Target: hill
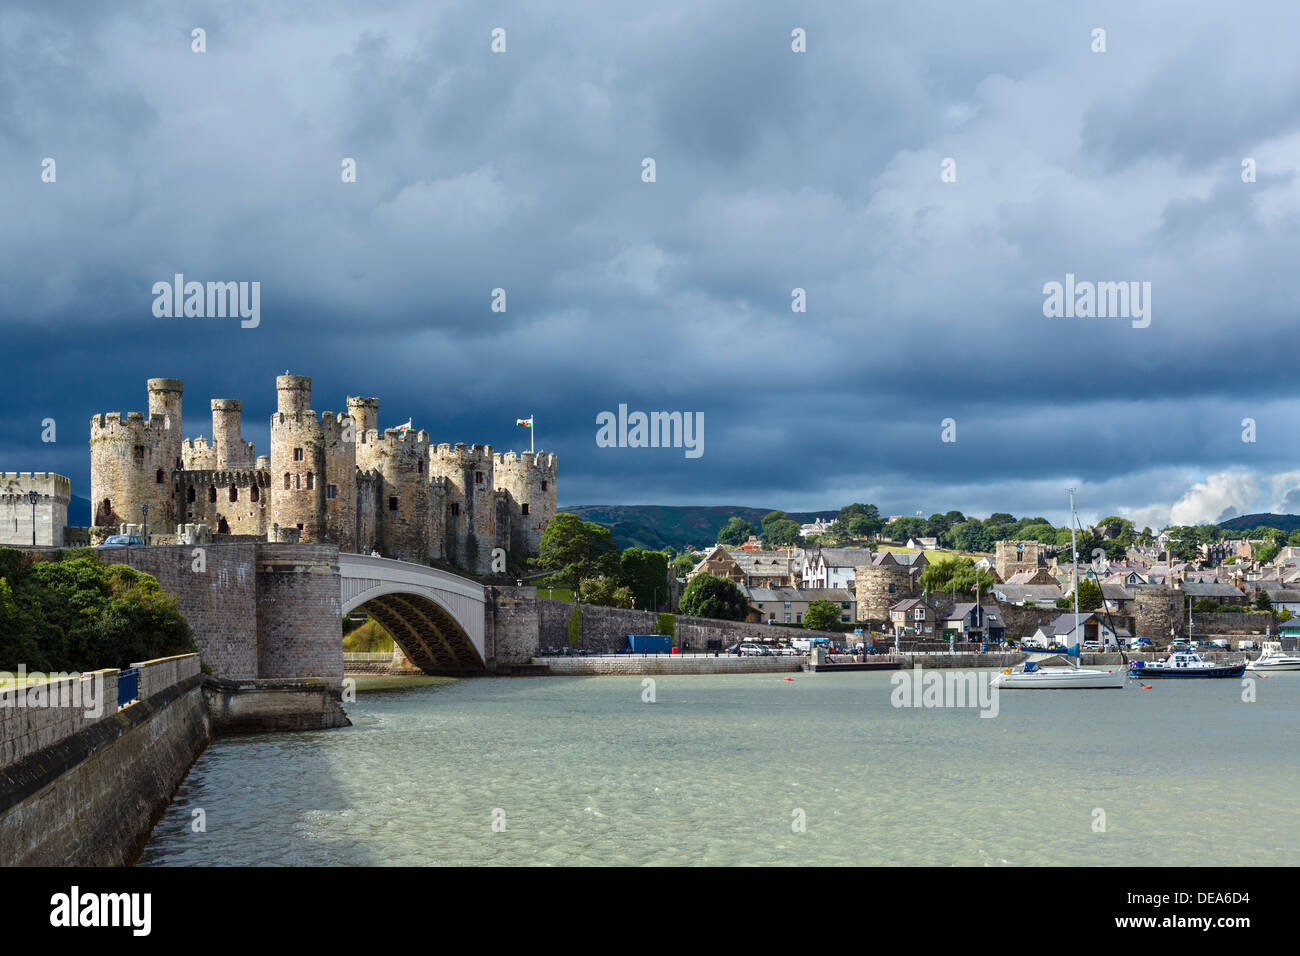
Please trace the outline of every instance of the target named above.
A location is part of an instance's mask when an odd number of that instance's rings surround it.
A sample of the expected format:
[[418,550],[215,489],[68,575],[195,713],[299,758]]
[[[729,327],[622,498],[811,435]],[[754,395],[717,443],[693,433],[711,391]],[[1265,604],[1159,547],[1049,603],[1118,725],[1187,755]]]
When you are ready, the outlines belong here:
[[1238,516],[1218,524],[1224,530],[1236,531],[1249,530],[1259,527],[1275,528],[1289,533],[1296,530],[1300,530],[1300,515],[1286,514],[1262,513]]
[[[580,506],[561,508],[559,512],[573,514],[584,520],[610,528],[618,548],[636,547],[657,550],[670,546],[677,551],[689,546],[701,548],[714,544],[718,532],[732,516],[739,516],[757,527],[761,518],[776,509],[735,506],[643,506]],[[811,523],[815,518],[834,519],[839,510],[813,512],[788,512],[790,518],[801,523]]]

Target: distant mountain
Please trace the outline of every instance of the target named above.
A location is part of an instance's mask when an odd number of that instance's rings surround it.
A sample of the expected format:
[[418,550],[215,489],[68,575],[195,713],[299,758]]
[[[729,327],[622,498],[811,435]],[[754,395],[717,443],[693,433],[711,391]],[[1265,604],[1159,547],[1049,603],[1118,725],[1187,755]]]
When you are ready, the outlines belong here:
[[[610,528],[618,548],[636,547],[657,550],[669,546],[679,551],[689,545],[700,550],[715,543],[718,532],[732,516],[738,516],[758,527],[760,519],[775,509],[734,506],[577,506],[558,509],[562,513],[574,514],[584,520]],[[809,524],[817,518],[834,519],[839,510],[813,512],[788,512],[790,519]]]
[[73,495],[68,506],[68,527],[88,527],[91,523],[91,503],[88,499]]
[[1236,531],[1249,530],[1259,527],[1266,527],[1275,528],[1289,533],[1296,530],[1300,530],[1300,515],[1286,514],[1262,513],[1237,516],[1226,521],[1220,522],[1218,526],[1223,529]]

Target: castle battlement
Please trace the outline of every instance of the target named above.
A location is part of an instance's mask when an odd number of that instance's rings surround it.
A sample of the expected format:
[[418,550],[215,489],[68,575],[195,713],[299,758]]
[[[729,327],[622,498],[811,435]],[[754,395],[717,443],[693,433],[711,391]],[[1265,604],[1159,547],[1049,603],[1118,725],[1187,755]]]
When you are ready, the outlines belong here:
[[52,472],[0,472],[0,487],[5,497],[16,496],[25,497],[28,491],[35,490],[44,497],[50,497],[66,502],[71,500],[71,485],[70,478]]
[[505,469],[521,468],[525,470],[534,470],[554,475],[556,468],[556,457],[553,453],[539,452],[523,452],[518,454],[512,450],[503,454],[496,454],[493,461],[497,467]]
[[201,485],[214,485],[218,487],[227,487],[233,484],[239,486],[254,484],[268,485],[270,479],[267,473],[254,468],[237,468],[235,469],[197,469],[173,472],[173,483],[177,488],[188,484]]
[[151,414],[147,419],[143,412],[134,411],[125,413],[117,412],[101,413],[91,418],[92,438],[95,431],[110,428],[122,427],[135,428],[142,427],[155,429],[161,433],[166,430],[166,417],[158,414]]

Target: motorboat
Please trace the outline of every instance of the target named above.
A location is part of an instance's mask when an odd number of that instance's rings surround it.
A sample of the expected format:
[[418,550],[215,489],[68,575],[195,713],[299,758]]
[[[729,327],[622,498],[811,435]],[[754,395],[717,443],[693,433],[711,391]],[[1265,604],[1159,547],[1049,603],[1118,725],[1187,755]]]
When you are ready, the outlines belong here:
[[1295,671],[1300,670],[1300,657],[1284,654],[1280,642],[1263,642],[1260,657],[1247,663],[1246,669],[1252,671]]
[[1186,650],[1176,650],[1164,658],[1154,662],[1140,661],[1132,661],[1129,668],[1130,676],[1140,679],[1155,678],[1233,678],[1242,676],[1246,668],[1245,662],[1230,664],[1221,664],[1204,660],[1196,651]]

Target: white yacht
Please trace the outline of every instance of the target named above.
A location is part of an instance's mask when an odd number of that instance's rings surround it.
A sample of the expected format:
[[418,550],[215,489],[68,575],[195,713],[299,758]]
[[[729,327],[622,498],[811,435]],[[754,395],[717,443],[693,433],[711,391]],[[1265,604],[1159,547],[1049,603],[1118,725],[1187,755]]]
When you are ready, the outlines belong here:
[[[1029,652],[1029,657],[1023,665],[1005,670],[993,680],[992,686],[1002,689],[1122,689],[1126,686],[1128,673],[1124,667],[1105,670],[1080,668],[1078,664],[1080,647],[1077,643],[1072,647],[1035,653],[1026,647],[1021,648]],[[1079,627],[1077,552],[1074,548],[1074,492],[1070,489],[1072,551],[1075,560],[1074,567],[1075,594],[1074,609],[1074,626],[1071,637],[1077,640],[1080,634]],[[1060,656],[1066,658],[1066,666],[1041,667],[1040,661]]]
[[1257,659],[1246,664],[1246,670],[1267,672],[1274,671],[1300,671],[1300,657],[1283,653],[1281,642],[1263,642],[1261,649],[1261,656]]

